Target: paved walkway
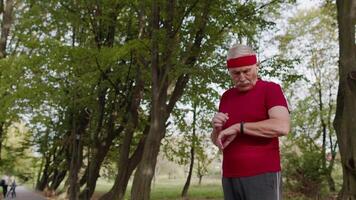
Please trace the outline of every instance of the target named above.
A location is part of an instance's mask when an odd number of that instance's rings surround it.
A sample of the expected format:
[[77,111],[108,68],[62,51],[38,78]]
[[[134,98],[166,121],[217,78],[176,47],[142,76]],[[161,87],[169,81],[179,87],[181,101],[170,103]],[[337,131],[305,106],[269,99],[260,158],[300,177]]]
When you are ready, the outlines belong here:
[[16,198],[7,197],[6,200],[46,200],[46,198],[28,189],[23,186],[17,186],[16,189]]

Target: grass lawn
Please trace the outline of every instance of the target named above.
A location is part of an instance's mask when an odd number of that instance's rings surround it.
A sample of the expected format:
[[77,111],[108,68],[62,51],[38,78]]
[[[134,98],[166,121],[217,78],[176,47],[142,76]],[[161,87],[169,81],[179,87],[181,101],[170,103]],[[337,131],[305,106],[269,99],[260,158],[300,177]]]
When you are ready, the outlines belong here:
[[[152,183],[151,198],[153,200],[176,200],[181,199],[180,196],[184,183],[185,179],[174,179],[160,178]],[[188,195],[190,200],[222,200],[223,196],[220,179],[203,179],[201,186],[194,180],[192,181],[190,186]],[[100,196],[111,188],[112,183],[106,183],[100,180],[97,185],[96,191],[94,196],[94,200],[95,199]],[[130,200],[131,182],[126,193],[126,199]]]

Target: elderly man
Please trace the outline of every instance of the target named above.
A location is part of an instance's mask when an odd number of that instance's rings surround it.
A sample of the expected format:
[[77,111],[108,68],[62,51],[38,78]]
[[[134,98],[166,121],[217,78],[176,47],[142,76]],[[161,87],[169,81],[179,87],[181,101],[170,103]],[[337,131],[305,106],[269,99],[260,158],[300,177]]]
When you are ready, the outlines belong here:
[[258,77],[258,67],[256,54],[250,47],[243,45],[234,45],[229,49],[227,59],[227,67],[230,75],[235,85],[236,86],[224,92],[220,101],[219,110],[212,119],[213,129],[211,136],[213,143],[223,151],[222,182],[225,200],[277,200],[281,199],[281,178],[280,173],[281,169],[280,162],[279,141],[278,137],[285,135],[289,132],[290,126],[290,120],[287,102],[279,85],[275,83],[262,80]]

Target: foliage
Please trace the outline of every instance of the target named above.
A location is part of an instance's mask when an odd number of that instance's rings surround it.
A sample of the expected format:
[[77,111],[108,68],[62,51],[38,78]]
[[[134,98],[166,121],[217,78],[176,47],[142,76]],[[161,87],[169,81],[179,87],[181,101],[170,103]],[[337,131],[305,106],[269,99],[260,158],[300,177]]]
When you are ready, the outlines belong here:
[[354,29],[355,25],[355,16],[352,14],[356,5],[356,1],[346,1],[336,0],[337,16],[339,43],[339,52],[338,67],[339,77],[338,81],[339,85],[337,95],[337,101],[335,117],[333,121],[339,145],[342,169],[343,169],[343,185],[338,195],[338,199],[356,199],[356,179],[354,171],[354,167],[349,166],[355,166],[356,156],[354,149],[356,141],[355,132],[356,128],[355,117],[356,109],[355,105],[356,99],[356,61],[355,57],[356,53],[355,44],[355,37],[356,37]]
[[[31,129],[33,145],[43,160],[42,166],[50,165],[48,169],[40,168],[41,178],[53,178],[55,174],[72,170],[70,163],[73,155],[79,155],[85,158],[77,167],[84,171],[95,158],[105,158],[104,164],[98,162],[97,167],[108,167],[102,173],[108,175],[114,173],[113,162],[128,167],[126,162],[119,163],[117,158],[126,154],[119,149],[124,145],[126,136],[132,134],[133,138],[128,146],[129,156],[133,156],[141,141],[145,139],[154,103],[152,97],[152,85],[154,78],[151,74],[153,52],[150,46],[153,40],[151,22],[152,14],[150,1],[103,0],[95,1],[65,1],[51,0],[40,2],[32,0],[25,0],[17,5],[11,42],[8,48],[9,57],[0,61],[0,95],[11,94],[1,99],[0,121],[12,121],[12,115],[22,117]],[[178,144],[171,148],[172,155],[177,154],[178,163],[186,163],[187,153],[190,146],[186,141],[195,142],[199,162],[209,163],[211,152],[206,145],[210,126],[209,122],[214,111],[220,88],[226,88],[229,84],[225,66],[225,51],[233,40],[255,44],[257,40],[256,34],[275,25],[266,16],[280,11],[280,6],[289,1],[248,1],[244,2],[228,0],[204,1],[193,1],[181,0],[174,5],[174,18],[170,19],[171,12],[167,11],[169,1],[158,1],[161,7],[159,30],[157,30],[160,81],[168,83],[167,89],[162,87],[161,94],[167,94],[164,104],[175,95],[171,92],[181,85],[185,90],[174,107],[173,116],[170,112],[166,113],[172,125],[171,132],[187,133],[194,127],[186,114],[196,104],[198,114],[197,137],[186,134],[175,141],[167,140],[167,144]],[[187,86],[178,84],[178,79],[183,76],[190,77]],[[81,135],[81,147],[75,148],[75,136]],[[283,77],[287,72],[277,71],[265,72]],[[273,65],[292,65],[276,59]],[[132,105],[138,100],[137,109]],[[45,185],[55,182],[51,179]],[[101,150],[105,152],[101,155],[97,154]],[[176,32],[172,37],[170,30]],[[207,170],[202,167],[201,172]]]
[[270,77],[277,78],[284,83],[285,87],[287,87],[292,84],[303,78],[303,75],[295,70],[296,66],[297,66],[301,63],[299,58],[286,58],[282,56],[278,55],[277,55],[265,60],[260,63],[260,68],[259,73],[261,77]]
[[21,181],[28,181],[34,174],[36,169],[33,169],[33,163],[36,159],[33,153],[32,145],[31,140],[31,133],[29,129],[25,127],[23,123],[13,123],[7,130],[7,137],[3,144],[2,159],[0,164],[2,165],[0,172],[8,175],[15,176],[21,179]]
[[299,193],[308,197],[314,197],[314,198],[323,193],[322,191],[325,189],[325,177],[324,179],[325,172],[322,166],[322,159],[323,155],[318,146],[314,142],[312,139],[306,136],[302,136],[297,138],[291,138],[289,145],[285,145],[283,149],[283,158],[282,162],[284,167],[283,174],[285,178],[285,184],[288,191],[291,191]]
[[[335,11],[333,5],[325,5],[320,7],[307,10],[301,10],[293,17],[288,20],[289,23],[285,34],[277,37],[279,42],[279,49],[285,57],[290,57],[300,59],[300,65],[295,69],[303,73],[303,78],[291,85],[288,85],[289,98],[292,111],[292,123],[293,127],[291,132],[292,136],[287,139],[286,143],[284,159],[286,175],[288,182],[289,189],[293,192],[304,194],[305,196],[316,198],[316,195],[327,194],[330,192],[335,192],[335,182],[332,177],[337,151],[337,143],[335,132],[332,126],[332,117],[335,113],[336,101],[336,94],[337,86],[334,81],[338,77],[337,68],[337,31],[334,17]],[[332,155],[330,160],[325,159],[328,155]],[[326,183],[329,187],[324,187]]]

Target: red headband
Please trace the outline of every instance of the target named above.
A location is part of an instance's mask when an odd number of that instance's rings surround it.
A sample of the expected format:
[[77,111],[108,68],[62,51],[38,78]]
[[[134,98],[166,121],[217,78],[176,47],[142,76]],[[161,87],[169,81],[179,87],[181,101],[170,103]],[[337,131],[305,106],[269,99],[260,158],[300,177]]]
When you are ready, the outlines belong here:
[[227,67],[230,68],[234,68],[246,66],[252,65],[257,63],[257,60],[256,55],[247,55],[242,57],[234,58],[227,60]]

